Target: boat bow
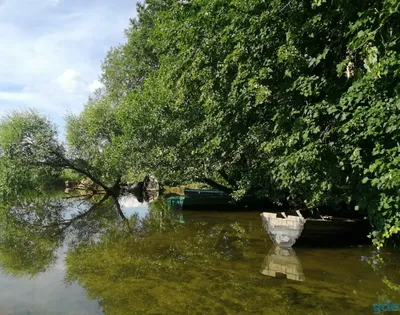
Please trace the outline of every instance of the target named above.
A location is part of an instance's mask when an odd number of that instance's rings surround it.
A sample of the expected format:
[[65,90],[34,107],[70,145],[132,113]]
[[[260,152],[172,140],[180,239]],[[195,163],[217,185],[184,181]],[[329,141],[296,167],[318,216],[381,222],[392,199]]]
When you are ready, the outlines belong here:
[[265,212],[261,214],[263,222],[264,228],[266,229],[274,243],[279,245],[283,247],[292,247],[302,232],[306,221],[301,215],[299,216],[287,215],[281,212],[282,218],[278,217],[279,213],[271,213]]

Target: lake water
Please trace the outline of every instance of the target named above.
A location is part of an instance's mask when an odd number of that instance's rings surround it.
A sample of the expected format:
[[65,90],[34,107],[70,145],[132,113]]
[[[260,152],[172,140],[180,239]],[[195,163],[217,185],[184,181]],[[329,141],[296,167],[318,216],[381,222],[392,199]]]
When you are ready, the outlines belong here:
[[122,215],[111,199],[103,200],[95,206],[93,200],[75,199],[57,200],[51,199],[19,204],[13,207],[11,213],[4,207],[0,225],[0,315],[89,314],[337,314],[374,314],[372,303],[389,300],[400,303],[400,253],[392,248],[382,250],[378,258],[369,246],[333,249],[316,248],[287,250],[273,247],[257,212],[184,211],[180,213],[171,213],[160,198],[149,205],[139,202],[132,197],[122,197],[119,202]]

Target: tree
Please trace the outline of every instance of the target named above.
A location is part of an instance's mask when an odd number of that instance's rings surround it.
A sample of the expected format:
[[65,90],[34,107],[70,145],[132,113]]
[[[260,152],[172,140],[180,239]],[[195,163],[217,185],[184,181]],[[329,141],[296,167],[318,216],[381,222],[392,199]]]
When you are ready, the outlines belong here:
[[[93,111],[90,103],[80,118],[70,116],[67,122],[69,127],[67,137],[70,141],[69,147],[59,140],[55,126],[44,117],[32,110],[27,111],[15,112],[3,118],[0,127],[1,176],[6,180],[2,184],[4,193],[11,195],[17,189],[17,194],[25,190],[34,190],[60,174],[62,170],[71,170],[91,180],[109,194],[117,194],[122,175],[122,171],[126,165],[125,160],[118,160],[118,138],[112,143],[105,143],[107,136],[113,135],[114,130],[107,130],[103,128],[102,117],[96,116],[102,113],[106,106],[101,103]],[[110,145],[114,145],[114,149],[110,149]],[[82,145],[86,145],[85,150]]]
[[90,175],[96,179],[96,181],[91,178],[94,182],[103,182],[108,185],[112,184],[116,187],[126,173],[132,163],[128,155],[127,157],[124,149],[128,144],[120,141],[121,133],[120,124],[116,119],[112,102],[109,97],[101,97],[89,100],[84,109],[80,114],[76,115],[70,114],[66,120],[67,142],[70,156],[77,160],[82,161],[84,168],[90,170]]
[[155,43],[151,38],[156,21],[157,15],[160,10],[164,9],[174,2],[173,0],[164,1],[156,0],[150,0],[143,3],[137,3],[136,7],[137,15],[136,19],[131,19],[129,27],[125,32],[127,43],[110,49],[103,63],[102,68],[101,82],[104,84],[108,95],[115,101],[119,101],[130,92],[143,85],[148,75],[159,67],[158,52]]
[[4,197],[9,197],[16,193],[38,190],[41,186],[46,187],[51,186],[51,181],[67,170],[89,179],[108,194],[118,195],[122,180],[126,181],[128,177],[137,179],[144,175],[143,168],[138,168],[131,147],[138,148],[140,144],[131,145],[135,139],[122,138],[121,122],[116,119],[116,114],[120,98],[128,93],[133,89],[142,85],[147,75],[156,68],[158,63],[152,42],[148,41],[154,23],[153,18],[157,11],[166,4],[162,1],[151,1],[145,5],[138,5],[138,19],[132,20],[130,29],[127,31],[128,43],[110,52],[104,63],[102,81],[107,89],[97,91],[94,97],[90,98],[81,114],[75,115],[70,113],[67,118],[67,143],[60,143],[55,126],[37,112],[32,110],[11,113],[3,118],[0,127],[0,178],[4,179],[1,184]]
[[25,112],[15,112],[3,118],[0,124],[0,178],[1,194],[3,198],[17,198],[27,191],[43,190],[49,187],[60,174],[61,167],[53,167],[62,163],[62,159],[65,154],[65,150],[57,140],[57,133],[55,127],[46,119],[33,111],[27,111]]
[[365,2],[275,1],[266,3],[261,1],[195,0],[185,4],[173,3],[158,12],[152,39],[156,43],[159,59],[159,69],[151,74],[142,87],[135,90],[122,101],[121,118],[124,135],[141,144],[141,152],[150,152],[142,164],[160,174],[164,178],[191,181],[200,179],[217,187],[225,186],[237,198],[249,193],[262,195],[278,202],[288,201],[296,207],[344,207],[350,210],[358,209],[368,212],[374,226],[374,234],[378,247],[383,239],[399,231],[399,179],[397,167],[399,156],[399,75],[399,10],[397,1],[390,0]]

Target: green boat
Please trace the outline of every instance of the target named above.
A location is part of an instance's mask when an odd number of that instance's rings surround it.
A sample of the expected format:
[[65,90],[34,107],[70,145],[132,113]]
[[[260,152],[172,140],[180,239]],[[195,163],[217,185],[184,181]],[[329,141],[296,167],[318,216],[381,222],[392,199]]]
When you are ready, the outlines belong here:
[[228,197],[229,197],[229,195],[219,190],[215,189],[202,190],[198,189],[186,189],[188,188],[184,189],[184,196],[187,197],[194,197],[201,198],[199,197],[211,198]]
[[234,204],[234,200],[228,195],[220,192],[216,190],[210,190],[204,191],[189,189],[191,190],[185,190],[184,192],[185,196],[176,196],[168,198],[167,204],[175,208],[196,210],[194,209],[203,209],[201,210],[210,209],[231,208]]
[[185,189],[184,192],[184,196],[176,196],[168,198],[168,204],[173,207],[179,207],[180,209],[193,210],[228,210],[250,210],[263,209],[271,204],[268,201],[259,199],[255,197],[249,196],[244,198],[237,203],[230,195],[218,190],[213,189],[207,190]]

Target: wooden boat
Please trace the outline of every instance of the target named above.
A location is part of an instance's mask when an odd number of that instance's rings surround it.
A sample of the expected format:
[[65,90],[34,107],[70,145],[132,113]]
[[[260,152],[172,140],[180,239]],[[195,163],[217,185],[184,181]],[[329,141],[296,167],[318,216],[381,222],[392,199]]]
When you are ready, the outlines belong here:
[[265,212],[261,214],[264,227],[270,235],[271,239],[274,243],[283,247],[291,247],[294,245],[318,245],[322,246],[327,245],[353,245],[366,243],[369,239],[367,237],[370,228],[368,220],[364,218],[360,219],[355,219],[336,217],[331,216],[307,217],[303,216],[300,211],[296,211],[295,214],[277,213],[273,213]]

